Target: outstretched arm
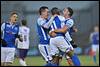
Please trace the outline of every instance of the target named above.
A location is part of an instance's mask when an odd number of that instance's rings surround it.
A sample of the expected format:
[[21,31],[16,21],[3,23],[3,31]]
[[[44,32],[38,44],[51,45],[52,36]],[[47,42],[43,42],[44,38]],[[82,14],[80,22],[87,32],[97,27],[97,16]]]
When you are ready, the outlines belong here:
[[53,20],[55,17],[56,16],[52,16],[48,22],[43,24],[43,27],[48,29],[51,25],[53,21]]

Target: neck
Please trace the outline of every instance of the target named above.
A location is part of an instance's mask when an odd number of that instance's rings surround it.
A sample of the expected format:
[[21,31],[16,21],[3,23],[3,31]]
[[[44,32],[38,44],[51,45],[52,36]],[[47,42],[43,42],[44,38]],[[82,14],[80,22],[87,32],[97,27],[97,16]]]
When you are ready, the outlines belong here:
[[8,21],[11,22],[9,23],[13,25],[14,24],[12,20]]

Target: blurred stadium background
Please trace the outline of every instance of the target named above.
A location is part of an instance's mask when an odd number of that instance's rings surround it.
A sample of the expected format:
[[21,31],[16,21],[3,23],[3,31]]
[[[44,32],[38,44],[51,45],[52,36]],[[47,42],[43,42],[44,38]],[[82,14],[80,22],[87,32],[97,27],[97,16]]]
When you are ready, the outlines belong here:
[[89,36],[92,31],[94,26],[99,24],[99,1],[1,1],[1,20],[2,22],[8,20],[10,12],[13,11],[13,10],[18,12],[19,14],[19,20],[18,20],[19,22],[23,19],[25,18],[27,20],[29,28],[31,29],[30,36],[30,49],[28,53],[28,55],[33,56],[35,56],[40,55],[40,54],[37,47],[38,43],[38,38],[36,25],[37,19],[39,15],[38,13],[38,9],[42,6],[48,6],[49,8],[50,9],[54,7],[58,7],[60,10],[64,10],[62,9],[66,7],[70,7],[74,10],[74,14],[73,17],[75,21],[75,25],[78,29],[78,32],[74,34],[73,39],[74,37],[75,42],[77,43],[79,47],[76,49],[75,50],[76,53],[82,55],[87,55],[88,53],[88,51],[91,45],[89,42]]

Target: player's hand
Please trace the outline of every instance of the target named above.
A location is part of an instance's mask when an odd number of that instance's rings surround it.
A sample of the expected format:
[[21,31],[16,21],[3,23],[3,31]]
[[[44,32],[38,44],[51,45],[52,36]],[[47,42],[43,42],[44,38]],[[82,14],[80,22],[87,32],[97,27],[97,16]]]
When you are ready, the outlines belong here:
[[77,32],[78,30],[74,25],[73,28],[74,32]]
[[20,42],[23,42],[23,38],[21,36],[19,39]]
[[74,31],[77,32],[78,31],[75,27]]
[[55,37],[56,35],[57,34],[53,31],[48,34],[52,37]]
[[23,39],[21,35],[16,34],[15,37],[19,39],[20,42],[23,42]]
[[7,46],[7,42],[3,39],[1,39],[1,44],[4,48],[5,47]]
[[58,32],[58,29],[55,29],[54,32]]

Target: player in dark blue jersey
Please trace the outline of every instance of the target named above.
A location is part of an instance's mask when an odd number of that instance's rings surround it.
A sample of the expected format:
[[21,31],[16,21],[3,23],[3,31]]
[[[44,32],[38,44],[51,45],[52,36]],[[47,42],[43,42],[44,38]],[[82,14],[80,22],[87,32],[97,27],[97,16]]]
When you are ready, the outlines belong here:
[[18,35],[19,29],[19,25],[17,24],[18,14],[16,12],[12,12],[10,16],[10,17],[9,21],[4,22],[1,26],[2,37],[1,50],[1,62],[3,66],[6,66],[10,64],[11,63],[13,63],[15,52],[15,46],[16,48],[15,44],[15,40],[16,38],[20,38]]
[[[37,21],[37,27],[39,39],[39,43],[38,47],[41,54],[47,63],[46,66],[50,66],[51,63],[49,62],[53,59],[52,58],[50,55],[49,39],[48,32],[50,25],[51,25],[54,18],[54,16],[52,16],[49,20],[48,17],[48,10],[49,12],[48,7],[44,6],[42,6],[42,8],[41,6],[39,10],[40,16]],[[50,64],[49,65],[49,63],[50,63]]]

